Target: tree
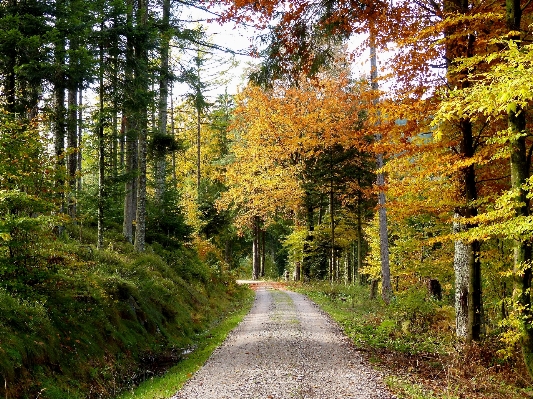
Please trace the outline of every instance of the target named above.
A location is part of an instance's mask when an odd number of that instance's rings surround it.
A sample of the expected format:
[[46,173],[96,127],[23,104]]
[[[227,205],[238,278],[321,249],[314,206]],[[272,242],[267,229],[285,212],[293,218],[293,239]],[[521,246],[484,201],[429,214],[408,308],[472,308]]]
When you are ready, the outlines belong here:
[[457,116],[477,121],[487,120],[495,128],[489,141],[492,147],[488,160],[493,168],[502,168],[502,160],[510,158],[510,175],[503,179],[507,184],[502,185],[495,190],[495,205],[488,207],[478,215],[463,221],[474,227],[463,238],[470,241],[479,240],[486,241],[495,237],[501,237],[513,240],[515,255],[513,269],[515,280],[515,315],[508,318],[509,326],[519,320],[521,331],[518,335],[523,351],[525,362],[531,373],[532,363],[530,296],[531,274],[529,267],[531,230],[522,223],[529,219],[530,205],[527,195],[528,189],[527,179],[530,173],[530,153],[526,148],[531,145],[526,129],[527,125],[527,107],[531,100],[529,84],[523,79],[523,73],[528,73],[529,63],[529,49],[524,51],[519,42],[521,30],[521,17],[522,11],[520,2],[507,2],[505,14],[498,14],[498,22],[504,27],[497,31],[503,35],[499,42],[494,42],[490,52],[458,61],[458,70],[467,69],[473,71],[471,79],[473,84],[457,88],[449,91],[440,106],[434,124],[439,127]]

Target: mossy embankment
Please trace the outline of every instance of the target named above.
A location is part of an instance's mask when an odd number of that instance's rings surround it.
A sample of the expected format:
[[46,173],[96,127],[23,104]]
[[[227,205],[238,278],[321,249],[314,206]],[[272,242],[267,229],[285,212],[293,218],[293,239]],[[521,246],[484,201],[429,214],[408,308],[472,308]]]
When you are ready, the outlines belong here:
[[11,282],[0,289],[0,398],[102,398],[111,397],[143,380],[161,372],[179,361],[184,351],[193,346],[199,334],[236,307],[245,296],[245,288],[237,286],[232,275],[222,271],[220,265],[208,265],[200,261],[193,245],[167,250],[157,245],[149,246],[144,254],[136,254],[130,244],[120,241],[119,235],[107,245],[107,250],[98,251],[88,242],[95,242],[92,237],[84,236],[82,240],[61,239],[44,247],[39,256],[46,256],[46,267],[41,267],[35,279],[19,284]]

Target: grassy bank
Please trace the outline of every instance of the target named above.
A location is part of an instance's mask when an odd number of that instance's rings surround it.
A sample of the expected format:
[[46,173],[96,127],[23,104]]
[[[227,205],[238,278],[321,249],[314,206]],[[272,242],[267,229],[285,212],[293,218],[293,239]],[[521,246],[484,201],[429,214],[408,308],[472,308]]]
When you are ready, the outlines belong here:
[[454,310],[448,303],[431,299],[420,290],[414,290],[398,294],[394,301],[387,307],[379,299],[369,300],[369,287],[357,285],[351,286],[316,283],[318,284],[293,285],[294,289],[306,294],[335,319],[372,364],[377,368],[385,370],[385,381],[399,399],[514,399],[533,398],[533,390],[520,356],[505,360],[498,356],[497,351],[502,345],[490,335],[481,343],[466,347],[458,346],[454,339]]
[[186,355],[185,358],[163,375],[154,377],[147,380],[134,389],[119,395],[118,399],[166,399],[173,395],[205,362],[216,348],[221,345],[231,330],[237,326],[250,309],[255,296],[253,291],[249,290],[235,306],[235,310],[215,324],[208,330],[201,334],[197,338],[197,344],[192,352]]
[[12,279],[0,291],[0,397],[9,399],[22,398],[99,398],[112,397],[138,383],[159,374],[184,358],[184,353],[198,342],[198,336],[211,326],[217,323],[239,303],[247,298],[247,290],[236,285],[232,276],[221,271],[218,265],[209,266],[199,261],[194,248],[176,248],[171,251],[156,245],[149,247],[145,254],[136,254],[131,245],[122,241],[118,235],[110,240],[106,250],[98,251],[89,243],[96,241],[91,232],[85,231],[81,241],[65,238],[45,244],[38,255],[43,258],[38,271],[31,271],[36,276],[21,282]]

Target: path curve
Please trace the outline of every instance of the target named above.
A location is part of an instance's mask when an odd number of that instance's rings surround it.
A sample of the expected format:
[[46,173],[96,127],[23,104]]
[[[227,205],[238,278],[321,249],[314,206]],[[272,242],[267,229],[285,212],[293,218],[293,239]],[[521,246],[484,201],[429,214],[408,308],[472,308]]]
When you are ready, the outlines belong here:
[[334,323],[311,301],[301,294],[277,289],[267,286],[257,286],[255,302],[250,312],[220,347],[216,350],[205,364],[172,399],[264,399],[287,399],[291,398],[306,399],[310,398],[325,399],[356,398],[361,399],[391,399],[395,398],[386,389],[377,372],[365,365],[362,357]]

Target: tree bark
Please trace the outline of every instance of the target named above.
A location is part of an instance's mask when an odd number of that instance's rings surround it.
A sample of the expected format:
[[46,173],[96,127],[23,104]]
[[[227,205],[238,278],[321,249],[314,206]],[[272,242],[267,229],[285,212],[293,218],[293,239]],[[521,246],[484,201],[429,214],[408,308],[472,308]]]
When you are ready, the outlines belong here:
[[[170,0],[162,0],[162,9],[163,13],[161,23],[162,27],[161,38],[161,53],[160,57],[161,65],[160,67],[158,117],[158,132],[160,136],[167,136],[168,102],[169,72],[169,51],[171,34],[169,25],[170,15]],[[166,151],[161,151],[157,153],[156,166],[156,202],[161,203],[166,189]]]
[[[337,263],[335,251],[335,225],[334,202],[333,177],[331,176],[330,184],[329,201],[330,225],[330,244],[331,248],[330,255],[330,281],[337,281],[338,279],[337,267],[336,263]],[[332,169],[330,173],[333,173]]]
[[[482,327],[482,296],[480,250],[480,242],[476,240],[469,242],[455,241],[454,268],[456,278],[455,287],[456,331],[457,337],[468,343],[480,340]],[[458,220],[462,217],[469,218],[477,215],[477,208],[472,204],[477,199],[476,174],[474,165],[470,165],[459,171],[459,188],[463,203],[455,209],[453,230],[457,232],[464,231],[476,226],[463,224]],[[446,46],[446,61],[448,69],[457,57],[473,57],[473,47],[476,37],[470,33],[458,40],[450,39]],[[475,152],[475,145],[473,135],[473,126],[470,120],[464,119],[460,121],[458,133],[460,137],[459,154],[465,159],[473,158]],[[443,4],[445,13],[457,13],[466,14],[469,10],[469,0],[445,0]],[[448,80],[464,89],[470,84],[464,71],[459,74],[448,75]],[[444,33],[445,37],[451,38],[458,34],[459,27],[450,27]]]
[[[379,211],[378,209],[379,221],[380,251],[381,265],[382,291],[382,298],[384,302],[388,304],[393,296],[390,273],[389,249],[388,236],[388,228],[386,204],[386,199],[384,191],[385,181],[385,175],[380,171],[384,165],[384,159],[383,154],[377,154],[376,165],[379,172],[377,174],[378,199]],[[371,87],[376,93],[378,89],[377,74],[377,60],[375,40],[375,33],[373,27],[371,27],[370,34],[371,82]],[[381,134],[375,134],[375,141],[381,141]],[[375,98],[374,102],[376,106],[379,100]]]
[[363,241],[362,243],[363,238],[362,225],[362,203],[361,192],[358,192],[357,215],[357,262],[353,269],[355,269],[353,274],[355,280],[356,273],[356,269],[358,274],[362,267],[362,249]]
[[[65,43],[65,39],[61,36],[55,44],[55,55],[56,69],[54,87],[55,106],[54,143],[56,162],[56,179],[57,196],[59,204],[60,213],[64,213],[65,209],[65,182],[64,178],[65,168],[65,160],[64,156],[65,148],[66,118],[65,95],[66,86],[65,81],[65,60],[66,56]],[[58,29],[62,30],[62,17],[64,5],[63,1],[58,1],[56,5],[57,17],[57,25]],[[63,231],[63,226],[59,226],[59,233]]]
[[[146,190],[147,176],[147,137],[148,115],[148,104],[146,100],[139,101],[137,112],[138,114],[138,174],[137,197],[136,224],[135,238],[134,247],[137,252],[145,252],[146,221],[146,208],[147,194]],[[137,47],[135,53],[138,54],[136,65],[136,87],[143,93],[147,94],[149,90],[148,69],[148,45],[146,35],[137,41]],[[144,29],[146,29],[148,14],[148,0],[140,0],[138,7],[138,24]]]
[[122,136],[125,142],[124,145],[125,160],[124,158],[125,171],[127,178],[125,185],[123,228],[123,235],[128,242],[133,243],[134,231],[134,218],[136,214],[137,196],[137,176],[138,158],[137,133],[135,121],[134,107],[135,101],[133,97],[135,90],[133,83],[134,76],[133,69],[135,62],[134,56],[135,52],[134,46],[133,23],[133,0],[128,0],[128,10],[127,21],[128,31],[127,35],[125,69],[125,86],[123,111],[123,115],[121,125]]
[[77,184],[76,175],[78,164],[78,134],[77,125],[78,119],[77,115],[78,99],[78,94],[77,85],[71,86],[68,91],[68,112],[67,135],[67,142],[68,154],[67,163],[69,187],[68,212],[69,216],[74,219],[76,218],[76,196]]
[[260,236],[259,217],[255,216],[253,219],[253,224],[252,229],[253,237],[252,260],[252,279],[255,280],[259,279],[260,275]]
[[[522,327],[521,346],[525,364],[530,376],[533,376],[533,310],[531,306],[531,294],[533,271],[531,267],[532,253],[531,241],[526,238],[517,238],[514,242],[514,296],[517,303]],[[508,125],[511,138],[509,144],[511,157],[511,186],[515,193],[515,217],[526,217],[530,215],[530,200],[525,185],[530,175],[526,141],[526,110],[517,105],[516,110],[509,110],[508,117]],[[511,32],[510,39],[520,45],[520,39],[522,10],[520,0],[506,0],[506,16],[507,28]]]
[[[99,75],[99,104],[98,123],[97,127],[98,131],[97,135],[98,139],[98,206],[97,229],[97,249],[102,250],[104,245],[104,207],[105,185],[105,168],[104,117],[104,78],[103,76],[104,60],[103,38],[100,44]],[[103,31],[103,22],[100,27]]]
[[266,231],[262,229],[260,229],[260,277],[264,277],[265,276],[266,258]]
[[77,118],[78,118],[77,129],[77,138],[78,148],[76,153],[77,155],[76,159],[78,175],[77,176],[77,191],[79,192],[83,189],[82,170],[82,162],[83,158],[82,151],[83,123],[83,90],[81,87],[79,91],[78,109],[78,113]]

